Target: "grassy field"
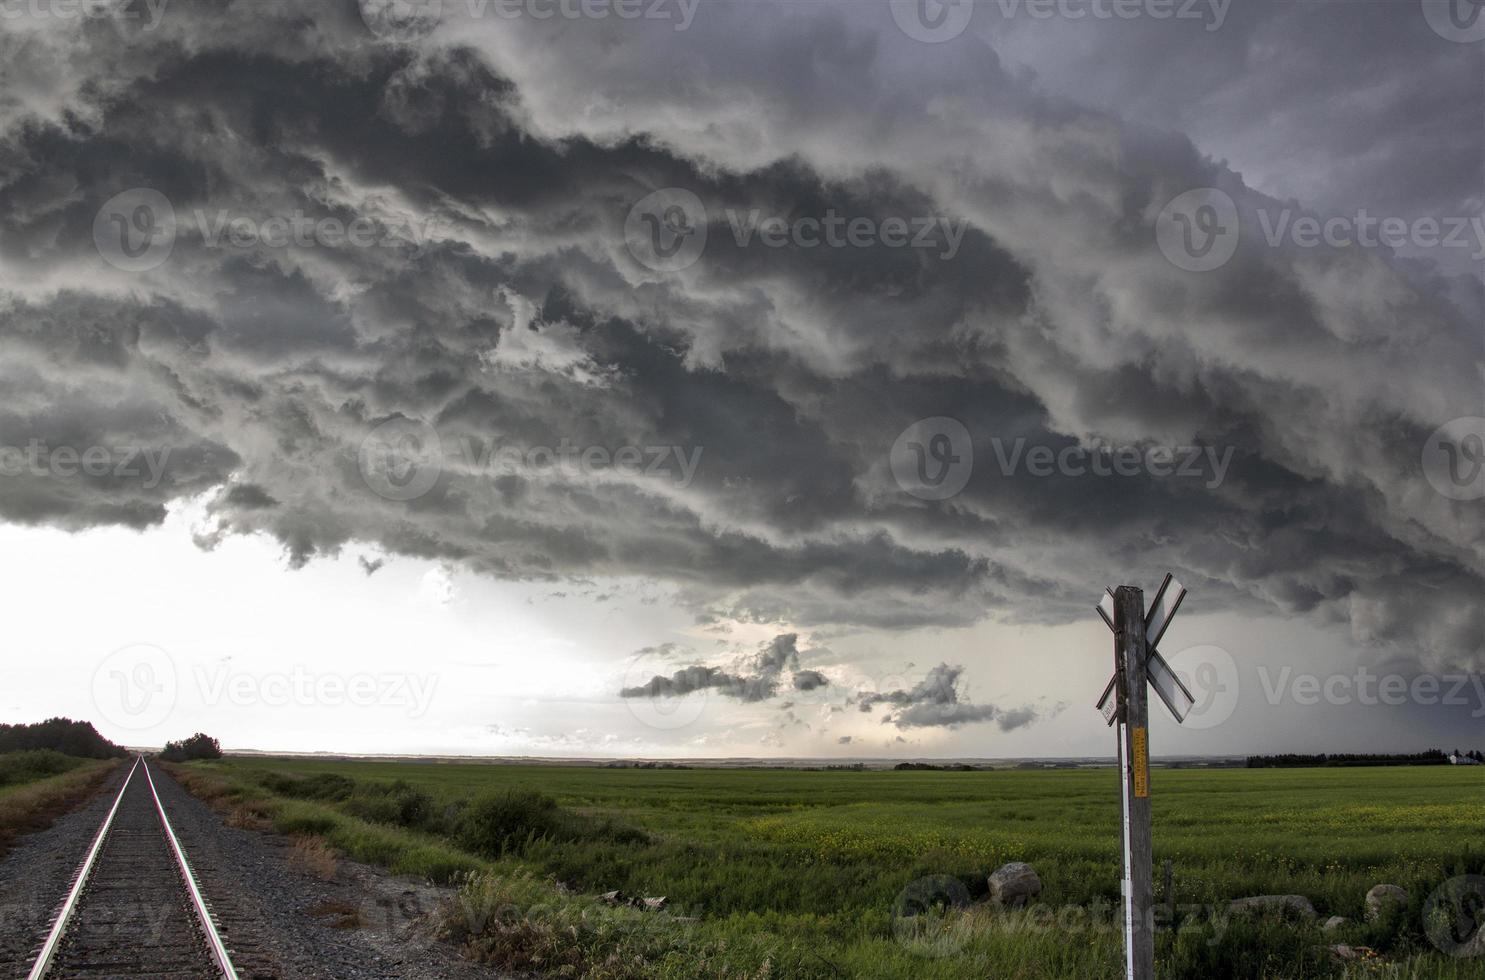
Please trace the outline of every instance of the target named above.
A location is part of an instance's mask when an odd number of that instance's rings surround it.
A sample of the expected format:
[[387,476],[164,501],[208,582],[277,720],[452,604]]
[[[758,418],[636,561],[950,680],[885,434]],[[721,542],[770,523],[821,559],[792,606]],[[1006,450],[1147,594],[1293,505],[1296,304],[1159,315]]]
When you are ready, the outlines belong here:
[[118,760],[81,759],[46,750],[0,753],[0,858],[5,855],[17,836],[47,827],[60,815],[79,804],[100,787],[108,772],[118,764]]
[[[474,873],[448,931],[494,963],[585,976],[1038,977],[1119,975],[1117,780],[1112,770],[953,773],[607,769],[466,764],[230,759],[191,767],[213,795],[292,831],[318,833],[350,856],[441,879]],[[1175,917],[1157,943],[1164,976],[1485,976],[1485,962],[1442,956],[1424,935],[1421,906],[1433,888],[1454,875],[1485,873],[1485,771],[1448,767],[1154,772],[1155,860],[1173,862]],[[1034,912],[994,912],[981,905],[943,916],[900,917],[905,889],[958,890],[947,875],[979,899],[987,872],[1010,859],[1031,862],[1045,885]],[[1305,895],[1321,914],[1347,916],[1354,924],[1327,938],[1315,926],[1228,917],[1229,899],[1273,892]],[[1379,881],[1409,889],[1410,907],[1364,924],[1363,895]],[[612,890],[670,899],[666,914],[607,908],[591,896]],[[1379,955],[1357,965],[1336,963],[1323,946],[1338,942],[1373,947]]]

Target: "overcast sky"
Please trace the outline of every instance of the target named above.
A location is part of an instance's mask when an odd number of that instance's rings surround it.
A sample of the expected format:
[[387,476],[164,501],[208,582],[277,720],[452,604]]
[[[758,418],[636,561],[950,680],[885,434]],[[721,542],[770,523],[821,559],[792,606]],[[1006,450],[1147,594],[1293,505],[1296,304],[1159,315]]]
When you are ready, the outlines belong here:
[[483,0],[251,2],[0,0],[0,551],[5,721],[85,716],[117,740],[143,745],[205,729],[231,748],[575,756],[1056,756],[1112,753],[1095,701],[1111,668],[1109,633],[1092,610],[1106,584],[1155,588],[1168,570],[1191,590],[1162,648],[1199,697],[1188,725],[1154,721],[1154,754],[1477,748],[1485,700],[1485,16],[1476,0],[1231,2],[1224,0]]

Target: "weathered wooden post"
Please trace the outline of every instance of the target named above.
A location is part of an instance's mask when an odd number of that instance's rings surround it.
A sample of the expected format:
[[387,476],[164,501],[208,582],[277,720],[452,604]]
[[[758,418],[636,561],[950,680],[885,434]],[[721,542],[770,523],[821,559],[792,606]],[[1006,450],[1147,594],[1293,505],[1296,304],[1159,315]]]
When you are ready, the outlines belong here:
[[1194,698],[1156,649],[1187,591],[1168,574],[1146,614],[1141,589],[1125,586],[1106,592],[1096,609],[1114,634],[1115,671],[1097,704],[1108,726],[1116,726],[1121,787],[1125,968],[1126,980],[1153,980],[1154,912],[1150,791],[1147,682],[1157,693],[1179,723],[1194,706]]
[[1153,873],[1148,748],[1147,651],[1142,590],[1122,585],[1115,591],[1115,624],[1124,675],[1125,704],[1120,727],[1123,793],[1123,849],[1126,975],[1131,980],[1150,980],[1153,976]]

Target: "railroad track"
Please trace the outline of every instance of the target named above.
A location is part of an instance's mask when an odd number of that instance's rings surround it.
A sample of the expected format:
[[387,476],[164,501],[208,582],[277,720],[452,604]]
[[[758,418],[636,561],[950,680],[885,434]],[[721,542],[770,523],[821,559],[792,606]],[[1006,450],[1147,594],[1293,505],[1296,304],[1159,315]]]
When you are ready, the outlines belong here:
[[26,979],[148,977],[170,980],[224,978],[228,980],[265,975],[259,957],[248,955],[252,967],[241,973],[226,942],[157,791],[149,763],[138,757],[91,843]]

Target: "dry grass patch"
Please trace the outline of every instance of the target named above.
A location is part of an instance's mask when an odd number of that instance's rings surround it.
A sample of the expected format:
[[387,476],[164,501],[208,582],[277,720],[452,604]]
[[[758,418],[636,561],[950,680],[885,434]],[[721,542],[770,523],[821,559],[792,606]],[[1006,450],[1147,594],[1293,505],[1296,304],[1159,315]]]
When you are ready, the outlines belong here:
[[296,838],[290,853],[289,860],[292,866],[313,875],[323,881],[334,881],[338,868],[338,856],[335,850],[318,837],[301,836]]
[[0,859],[5,856],[19,836],[48,828],[56,819],[80,805],[100,790],[110,773],[119,763],[109,760],[88,762],[69,772],[12,789],[0,796]]
[[264,833],[273,831],[273,824],[268,814],[257,807],[250,805],[238,805],[231,808],[224,817],[224,823],[228,826],[236,829]]
[[222,814],[230,813],[235,803],[235,794],[231,786],[223,779],[195,768],[176,763],[156,762],[163,769],[193,796],[204,803],[215,812]]

